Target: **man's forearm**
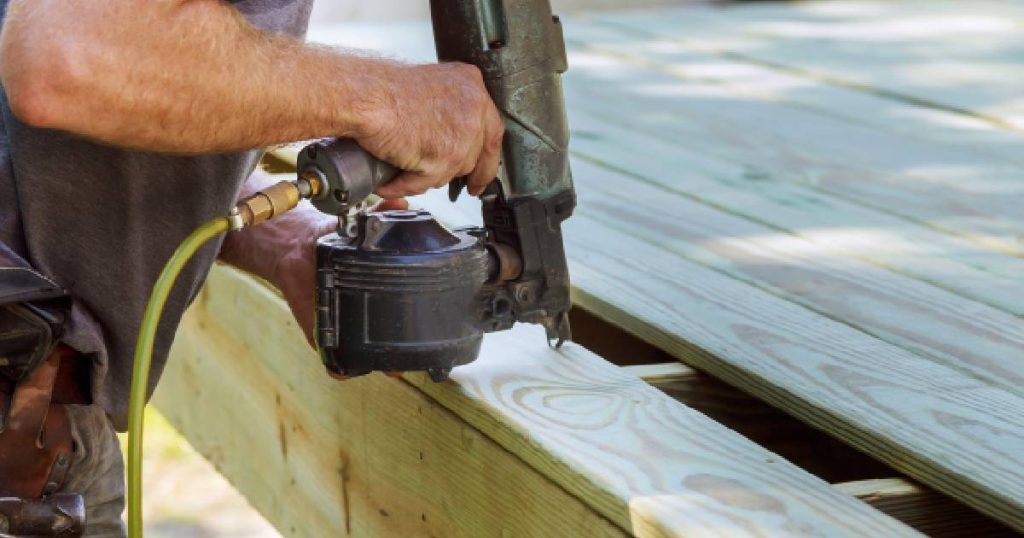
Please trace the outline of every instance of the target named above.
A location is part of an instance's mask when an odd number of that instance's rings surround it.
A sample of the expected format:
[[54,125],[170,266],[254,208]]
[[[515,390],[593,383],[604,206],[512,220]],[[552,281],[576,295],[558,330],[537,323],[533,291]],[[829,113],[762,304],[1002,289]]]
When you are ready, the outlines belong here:
[[0,44],[0,75],[15,113],[32,125],[69,131],[118,146],[153,151],[191,153],[229,151],[327,135],[366,136],[362,131],[376,122],[375,115],[386,111],[391,73],[403,67],[390,62],[344,54],[252,28],[231,6],[217,0],[119,0],[69,3],[58,0],[12,0]]

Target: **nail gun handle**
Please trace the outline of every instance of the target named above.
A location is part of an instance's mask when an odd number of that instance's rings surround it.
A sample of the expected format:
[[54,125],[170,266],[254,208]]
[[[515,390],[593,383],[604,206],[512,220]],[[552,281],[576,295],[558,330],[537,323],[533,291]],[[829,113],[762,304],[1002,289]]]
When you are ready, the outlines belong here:
[[297,161],[297,171],[300,176],[311,174],[321,182],[323,187],[312,200],[313,205],[322,212],[337,215],[343,215],[352,207],[366,199],[374,190],[395,178],[401,170],[378,159],[358,145],[352,138],[332,138],[318,141],[307,145],[299,154]]

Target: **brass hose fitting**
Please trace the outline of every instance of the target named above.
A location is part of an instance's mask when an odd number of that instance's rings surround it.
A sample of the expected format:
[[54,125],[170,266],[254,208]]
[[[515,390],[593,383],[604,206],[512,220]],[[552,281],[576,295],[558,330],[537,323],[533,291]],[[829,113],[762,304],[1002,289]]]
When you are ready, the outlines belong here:
[[233,231],[241,230],[245,228],[263,223],[296,207],[301,200],[311,198],[317,195],[321,189],[321,183],[317,178],[309,176],[303,176],[294,181],[282,181],[259,191],[238,202],[231,211],[228,217]]

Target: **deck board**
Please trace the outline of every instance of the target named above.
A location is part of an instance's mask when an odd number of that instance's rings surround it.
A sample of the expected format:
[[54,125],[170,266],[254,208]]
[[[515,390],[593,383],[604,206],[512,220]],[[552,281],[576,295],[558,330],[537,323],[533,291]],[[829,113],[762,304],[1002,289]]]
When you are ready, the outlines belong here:
[[[819,111],[786,92],[766,96],[715,78],[687,79],[639,63],[615,50],[617,41],[604,45],[587,40],[569,59],[575,69],[566,74],[566,92],[574,107],[620,122],[692,150],[745,165],[769,181],[799,185],[955,236],[965,237],[986,247],[1015,255],[1024,254],[1020,231],[1024,226],[1019,200],[1024,196],[1024,184],[1019,180],[1022,164],[952,141],[934,141]],[[619,102],[622,106],[608,107],[606,102]],[[920,129],[931,128],[921,121]]]
[[826,81],[898,99],[973,115],[1005,128],[1024,130],[1024,68],[1019,59],[1024,56],[1024,42],[1020,38],[1020,26],[1024,21],[1024,12],[1016,2],[1008,1],[904,1],[898,2],[841,0],[805,2],[795,6],[782,3],[766,3],[723,10],[698,6],[635,13],[632,17],[618,13],[603,19],[629,27],[682,37],[706,47],[726,51],[745,59],[790,70]]

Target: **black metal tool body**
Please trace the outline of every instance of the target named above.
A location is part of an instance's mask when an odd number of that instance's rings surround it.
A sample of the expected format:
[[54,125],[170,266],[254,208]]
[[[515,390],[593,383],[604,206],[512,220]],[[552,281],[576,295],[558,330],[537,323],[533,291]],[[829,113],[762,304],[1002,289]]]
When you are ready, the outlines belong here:
[[[427,370],[436,381],[444,378],[452,367],[475,360],[483,333],[511,328],[516,321],[543,324],[549,340],[557,345],[571,337],[567,314],[570,308],[568,271],[560,227],[576,206],[568,155],[568,130],[560,79],[567,66],[560,20],[551,13],[549,0],[430,0],[436,50],[439,60],[471,63],[481,70],[488,92],[503,115],[505,130],[500,175],[481,197],[484,228],[447,231],[426,212],[365,213],[356,204],[377,187],[393,178],[398,171],[370,156],[349,139],[324,140],[306,147],[298,156],[298,174],[317,178],[326,186],[311,200],[318,209],[340,216],[339,233],[324,237],[318,245],[318,344],[325,364],[334,375],[353,376],[376,370]],[[454,202],[463,184],[456,180],[449,191]]]

